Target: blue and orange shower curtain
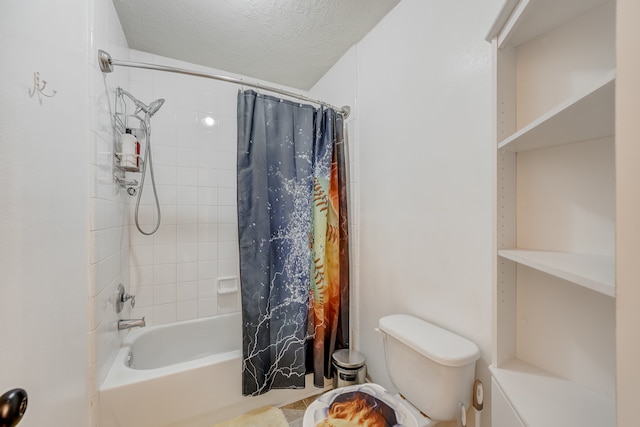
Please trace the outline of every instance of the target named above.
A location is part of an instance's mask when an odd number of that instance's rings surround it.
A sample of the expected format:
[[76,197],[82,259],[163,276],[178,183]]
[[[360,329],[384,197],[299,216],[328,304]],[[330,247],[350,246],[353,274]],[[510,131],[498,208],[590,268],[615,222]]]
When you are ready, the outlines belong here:
[[314,107],[259,94],[254,91],[245,91],[238,94],[238,210],[243,329],[243,394],[248,395],[262,394],[273,388],[303,388],[305,373],[314,372],[314,385],[321,387],[331,374],[331,355],[334,350],[349,347],[349,272],[346,157],[342,116],[332,109]]

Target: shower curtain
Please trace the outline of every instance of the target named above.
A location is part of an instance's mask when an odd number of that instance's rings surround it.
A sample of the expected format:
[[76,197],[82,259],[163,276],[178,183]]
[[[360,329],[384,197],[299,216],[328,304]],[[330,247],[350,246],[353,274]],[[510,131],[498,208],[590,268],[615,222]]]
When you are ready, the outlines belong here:
[[344,136],[342,116],[332,109],[313,107],[258,94],[254,91],[245,91],[238,94],[238,210],[243,330],[243,395],[258,395],[275,388],[304,388],[305,373],[314,372],[314,385],[321,387],[330,375],[331,355],[335,349],[348,347],[348,306],[349,284],[347,210]]

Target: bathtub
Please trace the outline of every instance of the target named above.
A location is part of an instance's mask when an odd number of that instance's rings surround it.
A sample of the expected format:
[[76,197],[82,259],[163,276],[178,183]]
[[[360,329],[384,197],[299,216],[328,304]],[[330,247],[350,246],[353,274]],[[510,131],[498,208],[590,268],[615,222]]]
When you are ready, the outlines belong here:
[[247,397],[241,395],[241,313],[234,313],[170,324],[130,330],[100,389],[99,397],[100,427],[205,427],[266,405],[281,406],[318,393],[324,390],[313,387],[311,378],[307,378],[307,388],[297,390],[273,390],[261,396]]

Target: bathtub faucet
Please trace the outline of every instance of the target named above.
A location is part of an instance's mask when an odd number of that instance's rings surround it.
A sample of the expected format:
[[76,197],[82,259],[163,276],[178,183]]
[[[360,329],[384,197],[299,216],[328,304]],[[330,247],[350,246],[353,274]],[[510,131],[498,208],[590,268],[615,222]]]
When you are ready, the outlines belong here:
[[122,319],[118,321],[118,330],[122,330],[129,329],[136,327],[146,327],[145,318],[144,316],[142,319]]

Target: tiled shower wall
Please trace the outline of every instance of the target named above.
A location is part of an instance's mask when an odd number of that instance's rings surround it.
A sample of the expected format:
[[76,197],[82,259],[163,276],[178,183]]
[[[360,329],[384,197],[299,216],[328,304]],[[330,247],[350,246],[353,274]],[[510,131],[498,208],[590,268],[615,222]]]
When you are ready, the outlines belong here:
[[130,52],[111,0],[91,0],[89,4],[89,51],[88,58],[90,120],[89,198],[89,288],[88,292],[89,318],[89,363],[90,367],[89,386],[92,416],[92,425],[97,425],[98,415],[98,388],[106,376],[124,336],[125,332],[118,332],[115,326],[118,318],[114,305],[116,288],[120,282],[128,287],[129,251],[128,203],[126,193],[114,183],[112,166],[113,152],[113,129],[111,115],[115,87],[128,85],[129,73],[127,69],[119,69],[114,73],[103,75],[99,68],[97,60],[97,49],[104,49],[117,59],[127,59]]
[[[236,192],[236,101],[238,86],[214,80],[150,70],[131,69],[128,91],[147,104],[158,98],[165,98],[165,103],[151,121],[151,150],[155,180],[161,211],[161,226],[155,234],[148,237],[137,230],[134,220],[136,197],[130,197],[130,292],[136,294],[136,304],[131,314],[136,318],[145,316],[148,324],[163,324],[240,310]],[[144,232],[153,230],[156,219],[156,208],[148,167],[139,210],[139,222]],[[159,64],[198,70],[213,74],[223,74],[219,71],[132,50],[129,57],[133,61]],[[140,173],[127,173],[131,178],[140,179]]]

